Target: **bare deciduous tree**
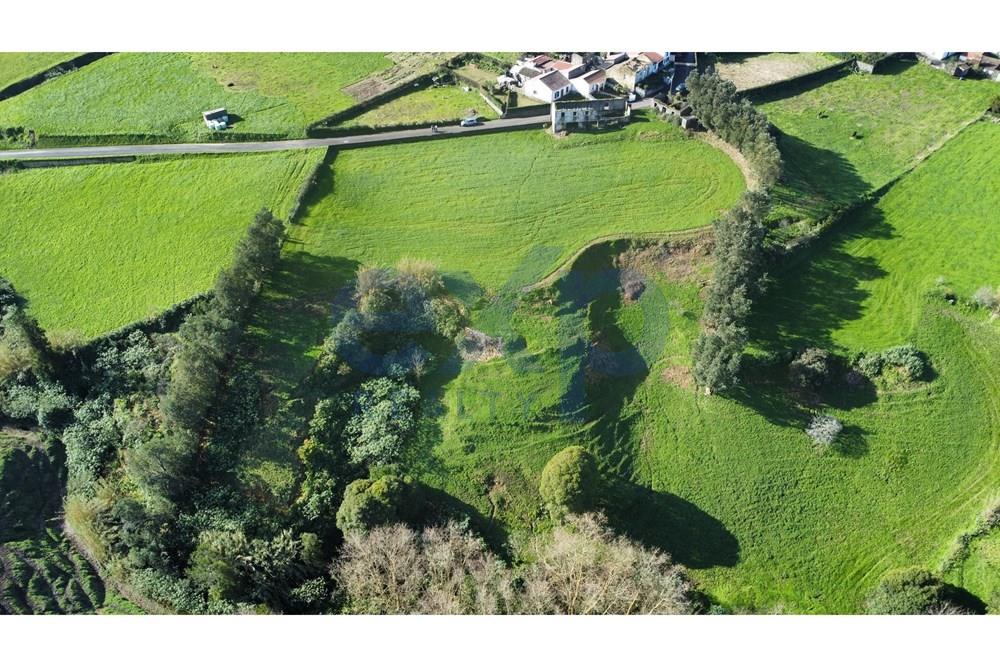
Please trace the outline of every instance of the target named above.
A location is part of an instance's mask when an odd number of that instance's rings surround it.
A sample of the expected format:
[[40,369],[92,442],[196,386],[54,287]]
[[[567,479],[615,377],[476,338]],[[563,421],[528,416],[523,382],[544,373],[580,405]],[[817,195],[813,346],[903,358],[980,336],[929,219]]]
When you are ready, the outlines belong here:
[[513,610],[514,590],[511,574],[500,560],[488,551],[482,542],[453,524],[417,532],[401,524],[348,533],[340,559],[334,563],[333,575],[346,597],[346,610],[352,613],[383,614],[482,614],[507,613]]
[[672,563],[668,555],[656,550],[648,549],[626,538],[612,534],[598,515],[587,514],[571,518],[570,525],[558,527],[548,537],[537,539],[532,548],[534,559],[524,573],[523,612],[546,614],[676,614],[693,613],[692,586],[683,568]]

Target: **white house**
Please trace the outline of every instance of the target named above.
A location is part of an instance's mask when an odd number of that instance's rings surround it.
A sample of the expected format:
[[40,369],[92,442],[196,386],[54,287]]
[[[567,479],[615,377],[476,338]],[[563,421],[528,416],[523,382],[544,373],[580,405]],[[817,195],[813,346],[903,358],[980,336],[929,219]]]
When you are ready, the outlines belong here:
[[572,79],[580,76],[587,71],[587,67],[582,61],[575,63],[567,62],[563,60],[551,60],[544,65],[545,69],[555,70],[559,71],[568,79]]
[[569,80],[576,91],[586,98],[591,98],[594,94],[603,90],[607,77],[603,70],[593,70]]
[[628,58],[617,62],[607,69],[608,75],[628,90],[632,90],[644,80],[666,68],[670,63],[669,54],[658,52],[634,52],[628,54]]
[[554,70],[528,80],[523,87],[525,94],[533,98],[550,103],[564,97],[572,91],[573,87],[569,80],[558,70]]

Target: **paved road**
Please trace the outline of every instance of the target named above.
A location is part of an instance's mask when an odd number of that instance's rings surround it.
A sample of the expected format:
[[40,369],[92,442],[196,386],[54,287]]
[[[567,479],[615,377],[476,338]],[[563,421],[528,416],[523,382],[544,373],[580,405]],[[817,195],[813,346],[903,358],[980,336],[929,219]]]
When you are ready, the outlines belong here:
[[442,126],[435,135],[427,128],[340,137],[275,141],[162,144],[50,148],[0,151],[0,160],[19,159],[97,158],[121,156],[179,154],[206,154],[280,151],[333,146],[352,147],[404,140],[425,140],[508,129],[539,127],[548,120],[548,115],[535,117],[499,119],[470,127]]

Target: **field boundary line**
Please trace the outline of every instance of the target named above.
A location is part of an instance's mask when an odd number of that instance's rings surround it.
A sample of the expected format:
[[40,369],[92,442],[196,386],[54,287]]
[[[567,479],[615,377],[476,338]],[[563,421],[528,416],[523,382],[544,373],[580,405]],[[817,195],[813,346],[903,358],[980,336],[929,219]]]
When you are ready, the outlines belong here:
[[51,66],[41,72],[37,72],[12,83],[0,90],[0,102],[9,99],[25,92],[51,79],[70,73],[113,53],[111,52],[86,52]]

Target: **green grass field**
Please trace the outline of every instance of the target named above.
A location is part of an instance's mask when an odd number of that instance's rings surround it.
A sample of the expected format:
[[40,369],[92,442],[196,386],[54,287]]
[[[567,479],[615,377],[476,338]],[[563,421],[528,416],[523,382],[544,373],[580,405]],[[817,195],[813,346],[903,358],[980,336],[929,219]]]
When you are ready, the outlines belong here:
[[25,126],[36,130],[41,141],[53,136],[141,135],[161,140],[202,139],[210,134],[201,119],[201,111],[225,106],[231,114],[231,134],[260,134],[281,137],[303,136],[306,125],[353,105],[355,100],[341,89],[393,64],[381,53],[236,53],[232,54],[122,53],[106,57],[84,68],[44,84],[0,104],[0,126]]
[[[244,459],[242,475],[255,488],[266,487],[283,503],[294,495],[294,451],[287,444],[311,408],[303,403],[298,384],[312,367],[322,339],[331,327],[330,303],[361,263],[393,264],[403,256],[435,261],[447,275],[449,287],[474,307],[483,293],[508,295],[476,311],[476,319],[506,327],[517,288],[538,280],[595,238],[617,233],[671,231],[703,226],[736,200],[744,185],[739,170],[723,153],[660,122],[638,122],[623,131],[556,139],[541,131],[524,131],[341,152],[323,174],[298,227],[294,228],[275,279],[253,321],[252,336],[255,364],[281,400]],[[558,401],[563,391],[544,373],[523,377],[507,370],[503,377],[544,402]],[[525,320],[525,325],[544,340],[523,354],[529,366],[535,354],[558,354],[551,345],[561,334],[550,324]],[[553,447],[566,438],[554,432],[537,436]],[[543,465],[548,448],[534,450],[532,464]],[[505,423],[516,426],[519,414],[512,405]],[[430,380],[432,392],[441,390],[445,377]],[[430,475],[429,461],[414,463]],[[562,433],[580,431],[573,424]],[[483,455],[495,459],[498,455],[484,450]]]
[[765,102],[762,107],[768,117],[785,135],[779,143],[785,162],[784,184],[777,189],[778,214],[816,219],[828,213],[833,205],[851,204],[861,196],[879,188],[906,171],[968,123],[982,114],[997,93],[995,83],[988,81],[960,81],[924,64],[888,63],[882,75],[848,75],[789,96]]
[[[690,346],[697,335],[705,266],[677,274],[678,266],[655,273],[637,303],[622,304],[609,260],[584,256],[559,288],[556,306],[494,299],[475,312],[474,326],[517,343],[505,358],[482,364],[467,364],[453,377],[443,373],[423,430],[427,435],[416,466],[425,480],[452,493],[515,534],[545,525],[544,513],[535,489],[546,458],[567,444],[582,442],[599,454],[605,475],[616,481],[610,516],[616,528],[673,553],[715,599],[737,610],[856,613],[864,595],[889,569],[913,565],[937,569],[955,538],[990,501],[1000,483],[1000,386],[994,370],[1000,365],[1000,326],[979,312],[927,295],[940,275],[963,297],[980,284],[1000,284],[1000,250],[994,242],[1000,194],[988,176],[1000,166],[1000,126],[982,123],[968,129],[903,180],[876,205],[844,223],[802,261],[780,272],[754,323],[755,349],[779,351],[815,344],[849,352],[911,342],[929,355],[935,371],[931,381],[892,390],[830,390],[817,406],[802,405],[788,389],[783,367],[750,375],[752,382],[727,397],[703,397],[689,387]],[[837,415],[847,428],[838,448],[820,452],[803,432],[813,408]],[[585,360],[592,342],[614,352],[612,371],[592,379]],[[968,178],[969,156],[982,168],[983,177]]]
[[228,262],[234,246],[258,209],[268,205],[280,216],[286,215],[302,183],[324,153],[320,151],[169,159],[134,163],[36,169],[0,175],[0,200],[18,203],[0,213],[0,274],[11,280],[30,303],[31,311],[48,331],[77,331],[88,338],[156,313],[209,287],[219,269]]
[[[636,477],[656,489],[685,498],[722,524],[738,546],[738,562],[719,564],[696,574],[717,598],[732,605],[764,609],[783,601],[789,611],[855,612],[862,596],[889,569],[913,564],[936,568],[953,539],[982,509],[1000,481],[1000,387],[994,370],[1000,362],[1000,330],[984,316],[926,295],[941,275],[964,297],[978,284],[1000,282],[1000,249],[988,240],[999,232],[992,212],[1000,203],[1000,194],[986,175],[1000,167],[1000,127],[983,123],[969,129],[893,188],[877,205],[856,215],[803,262],[781,273],[771,296],[761,304],[754,330],[760,348],[780,350],[815,344],[852,352],[911,342],[930,355],[937,377],[929,383],[872,397],[843,392],[827,398],[825,409],[841,418],[848,431],[841,451],[818,453],[801,430],[809,418],[776,381],[747,386],[733,398],[704,398],[657,380],[655,366],[628,414],[638,417],[629,442],[638,451]],[[983,178],[968,178],[969,156],[985,167]]]
[[462,272],[485,288],[497,288],[511,281],[525,284],[537,280],[591,240],[610,234],[674,231],[701,227],[734,202],[744,186],[740,172],[725,154],[699,141],[686,138],[680,130],[656,121],[634,123],[622,132],[572,135],[562,140],[535,130],[341,152],[320,180],[319,196],[303,217],[305,241],[313,254],[349,258],[360,262],[392,264],[404,255],[435,261],[445,272]]
[[436,121],[457,121],[468,116],[469,109],[475,109],[478,117],[485,119],[497,119],[497,113],[484,102],[477,91],[473,90],[466,92],[459,86],[442,86],[422,89],[373,108],[356,117],[344,122],[343,126],[364,126],[375,127],[408,124],[425,123]]
[[48,52],[0,52],[0,89],[33,75],[46,70],[51,67],[72,58],[76,53]]

